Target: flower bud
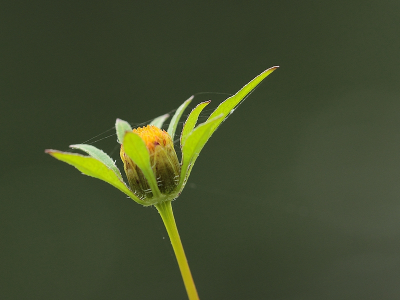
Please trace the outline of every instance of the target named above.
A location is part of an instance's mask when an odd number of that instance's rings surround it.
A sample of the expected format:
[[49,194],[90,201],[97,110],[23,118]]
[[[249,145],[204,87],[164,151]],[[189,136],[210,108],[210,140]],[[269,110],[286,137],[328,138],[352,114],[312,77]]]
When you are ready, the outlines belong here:
[[[169,134],[155,126],[151,125],[134,129],[133,132],[140,136],[145,143],[150,155],[150,165],[157,181],[157,184],[161,193],[165,195],[171,194],[175,189],[179,183],[180,169],[180,165],[176,153],[174,149],[173,142]],[[153,194],[147,180],[142,171],[130,158],[125,152],[123,147],[121,144],[120,155],[124,165],[124,169],[131,189],[137,196],[143,200],[146,198],[152,198]]]

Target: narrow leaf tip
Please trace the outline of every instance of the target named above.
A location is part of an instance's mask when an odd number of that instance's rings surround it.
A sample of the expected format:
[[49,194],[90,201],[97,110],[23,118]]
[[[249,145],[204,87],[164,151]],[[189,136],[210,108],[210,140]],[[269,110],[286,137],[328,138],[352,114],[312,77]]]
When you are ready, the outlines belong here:
[[264,72],[269,71],[273,70],[271,71],[273,71],[280,67],[281,66],[275,66],[271,67],[264,71]]

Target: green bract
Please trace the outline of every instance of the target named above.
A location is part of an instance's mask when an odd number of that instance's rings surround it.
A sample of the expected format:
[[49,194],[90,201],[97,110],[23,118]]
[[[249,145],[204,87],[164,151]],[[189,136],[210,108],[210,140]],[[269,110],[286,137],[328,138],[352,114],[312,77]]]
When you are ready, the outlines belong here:
[[[107,182],[123,192],[138,203],[147,206],[173,200],[179,196],[187,181],[194,164],[202,149],[210,137],[221,124],[259,83],[278,67],[272,67],[263,72],[251,81],[235,94],[221,103],[209,117],[206,122],[196,125],[199,115],[204,108],[208,105],[210,101],[204,102],[199,104],[192,110],[184,124],[180,139],[180,144],[182,155],[180,166],[180,173],[176,188],[170,194],[162,194],[159,188],[157,179],[152,169],[150,162],[150,154],[143,139],[137,134],[133,132],[131,126],[125,121],[117,119],[115,127],[119,143],[123,145],[125,152],[141,171],[146,179],[151,189],[152,198],[140,197],[130,188],[125,183],[119,170],[112,159],[105,153],[101,150],[91,145],[80,144],[69,146],[72,148],[82,150],[90,156],[84,156],[79,154],[59,151],[55,150],[47,150],[45,151],[57,159],[74,166],[84,174],[100,179]],[[173,141],[175,132],[180,119],[185,109],[193,99],[193,95],[179,107],[172,118],[168,128],[168,133]],[[149,124],[161,128],[164,122],[170,115],[166,114],[155,119]]]

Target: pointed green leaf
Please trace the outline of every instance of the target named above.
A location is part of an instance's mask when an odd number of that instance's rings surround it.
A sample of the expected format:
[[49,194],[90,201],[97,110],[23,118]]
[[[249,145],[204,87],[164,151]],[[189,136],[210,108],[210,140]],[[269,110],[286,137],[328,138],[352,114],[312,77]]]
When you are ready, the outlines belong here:
[[154,197],[160,197],[161,193],[158,187],[156,179],[151,167],[150,160],[150,155],[145,143],[142,138],[138,135],[132,132],[126,132],[124,137],[123,142],[124,151],[141,170],[146,178],[153,193]]
[[277,68],[277,66],[268,69],[255,78],[246,85],[233,96],[227,99],[217,107],[217,108],[210,116],[205,123],[202,124],[197,127],[187,136],[186,140],[183,144],[182,151],[181,174],[179,188],[181,191],[187,180],[195,161],[205,144],[222,122],[226,119],[228,115],[232,113],[235,107],[242,102],[249,93],[264,79]]
[[140,204],[145,205],[147,204],[139,199],[125,184],[115,173],[115,172],[108,167],[102,162],[93,157],[85,156],[79,154],[73,153],[63,152],[49,149],[45,152],[51,155],[55,158],[59,160],[67,163],[75,167],[79,170],[84,174],[104,181],[110,184],[118,189]]
[[220,104],[213,113],[209,116],[208,120],[210,120],[221,114],[224,117],[214,124],[213,130],[211,131],[211,135],[215,131],[224,120],[233,112],[234,108],[242,102],[246,97],[250,93],[261,83],[263,79],[264,79],[275,70],[279,67],[277,66],[268,69],[256,77],[235,94],[234,96],[230,97]]
[[161,129],[162,129],[162,127],[165,121],[169,116],[169,114],[165,114],[163,115],[162,115],[154,119],[149,125],[153,125]]
[[70,147],[74,149],[78,149],[83,151],[90,155],[92,157],[100,161],[104,164],[116,174],[118,178],[122,179],[123,181],[122,176],[119,170],[115,164],[111,157],[101,150],[91,145],[83,144],[78,144],[74,145],[70,145]]
[[223,118],[222,114],[213,119],[199,125],[189,134],[184,145],[183,144],[182,153],[181,174],[179,186],[181,187],[184,182],[187,178],[192,167],[200,152],[212,134],[213,129],[216,123],[221,122],[219,121]]
[[191,111],[183,127],[183,129],[181,135],[181,149],[184,144],[188,136],[193,130],[198,120],[199,115],[204,108],[211,102],[211,100],[200,103]]
[[171,137],[172,140],[174,140],[174,137],[177,126],[182,115],[184,111],[194,97],[195,96],[192,96],[184,102],[176,111],[173,117],[172,118],[168,128],[168,133]]
[[118,141],[121,145],[122,144],[123,138],[126,132],[131,132],[132,130],[132,129],[129,123],[125,121],[120,119],[116,119],[116,123],[115,125]]

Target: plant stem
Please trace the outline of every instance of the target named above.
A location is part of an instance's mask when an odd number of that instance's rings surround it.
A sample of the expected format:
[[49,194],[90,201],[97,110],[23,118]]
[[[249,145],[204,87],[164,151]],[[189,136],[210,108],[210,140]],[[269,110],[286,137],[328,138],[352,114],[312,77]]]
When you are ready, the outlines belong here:
[[180,270],[184,283],[189,299],[190,300],[199,300],[199,298],[190,270],[185,254],[178,231],[175,221],[172,209],[171,201],[166,201],[155,205],[159,212],[163,221],[167,231],[177,259]]

